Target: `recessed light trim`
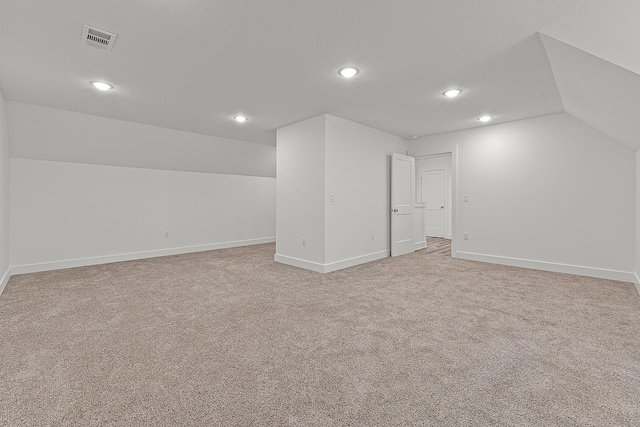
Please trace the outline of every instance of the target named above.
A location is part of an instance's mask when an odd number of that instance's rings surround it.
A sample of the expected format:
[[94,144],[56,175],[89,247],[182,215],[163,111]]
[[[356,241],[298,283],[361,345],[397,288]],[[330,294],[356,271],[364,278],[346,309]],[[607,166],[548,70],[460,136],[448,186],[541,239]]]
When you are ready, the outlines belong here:
[[234,118],[235,121],[241,123],[243,123],[249,120],[248,119],[246,116],[240,115],[235,115]]
[[483,115],[478,118],[478,121],[485,123],[491,121],[493,118],[493,116],[487,115]]
[[111,84],[105,82],[97,81],[91,81],[90,84],[95,88],[102,91],[106,91],[110,90],[114,88]]
[[452,98],[456,97],[462,93],[462,90],[460,89],[450,89],[443,92],[443,95],[447,97]]
[[359,73],[359,69],[355,67],[349,66],[350,67],[345,67],[340,69],[338,73],[343,77],[346,78],[351,78],[358,74]]

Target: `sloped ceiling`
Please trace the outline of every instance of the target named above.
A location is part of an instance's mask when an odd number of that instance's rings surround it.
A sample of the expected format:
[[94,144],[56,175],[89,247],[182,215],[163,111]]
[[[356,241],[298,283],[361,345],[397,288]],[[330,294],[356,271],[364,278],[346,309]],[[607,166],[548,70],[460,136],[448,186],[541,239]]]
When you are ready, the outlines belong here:
[[[401,137],[428,135],[482,126],[476,118],[484,114],[494,115],[494,124],[565,111],[631,148],[640,149],[639,58],[636,47],[640,38],[640,2],[636,0],[480,0],[346,0],[215,0],[156,0],[93,2],[78,0],[1,0],[0,5],[0,88],[8,100],[231,139],[275,145],[275,129],[320,114],[334,114]],[[110,54],[81,45],[80,38],[85,23],[116,33],[118,38]],[[359,66],[361,73],[350,81],[339,77],[336,70],[345,65]],[[92,80],[106,80],[116,87],[107,93],[97,92],[87,84]],[[464,96],[447,100],[441,93],[448,88],[462,88]],[[242,125],[231,121],[234,114],[249,115],[250,121]]]
[[612,63],[543,34],[541,35],[563,103],[565,111],[605,134],[635,150],[640,149],[640,75]]
[[[241,0],[112,0],[106,3],[81,0],[1,0],[0,5],[0,88],[9,100],[244,141],[275,145],[275,129],[323,113],[347,118],[401,137],[418,136],[481,126],[476,117],[488,113],[494,115],[496,123],[562,111],[562,102],[537,31],[568,19],[601,0],[400,0]],[[118,38],[110,54],[81,45],[80,40],[84,23],[118,34]],[[360,74],[352,80],[341,80],[336,71],[345,64],[360,67]],[[102,94],[89,87],[89,80],[104,80],[113,84],[116,89]],[[464,89],[463,96],[453,100],[443,98],[442,91],[454,87]],[[249,122],[240,125],[230,120],[235,113],[249,115]]]
[[544,44],[562,100],[565,111],[614,139],[635,150],[640,149],[640,68],[640,56],[637,51],[640,38],[640,3],[636,0],[612,0],[598,3],[583,9],[569,18],[550,24],[542,30],[541,38]]
[[581,10],[570,18],[556,22],[542,29],[543,33],[547,35],[640,75],[640,56],[637,49],[640,38],[640,0],[609,0],[597,3]]

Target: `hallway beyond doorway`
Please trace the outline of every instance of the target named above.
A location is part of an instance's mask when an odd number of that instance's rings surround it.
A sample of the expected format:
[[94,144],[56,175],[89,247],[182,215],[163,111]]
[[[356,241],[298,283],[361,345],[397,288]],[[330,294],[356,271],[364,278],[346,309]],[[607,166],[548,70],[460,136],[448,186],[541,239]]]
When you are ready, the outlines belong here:
[[438,255],[451,256],[451,240],[446,238],[432,237],[426,236],[427,246],[424,250],[428,253]]

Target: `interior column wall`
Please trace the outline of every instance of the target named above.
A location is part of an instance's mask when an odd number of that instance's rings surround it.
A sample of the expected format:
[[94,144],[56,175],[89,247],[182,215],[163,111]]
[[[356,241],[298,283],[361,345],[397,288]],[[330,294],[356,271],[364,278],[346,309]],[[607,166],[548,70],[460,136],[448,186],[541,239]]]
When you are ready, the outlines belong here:
[[276,225],[276,260],[298,266],[320,271],[325,261],[324,216],[325,170],[325,116],[318,116],[277,130],[277,166]]
[[389,211],[390,183],[390,156],[393,152],[406,153],[407,145],[402,139],[351,121],[328,115],[323,115],[279,129],[277,135],[278,166],[277,170],[276,261],[320,272],[329,272],[388,256],[390,243],[390,215]]
[[325,209],[326,263],[330,264],[366,261],[388,256],[390,245],[390,157],[393,152],[404,154],[408,145],[400,138],[348,120],[328,115],[327,119],[326,178]]

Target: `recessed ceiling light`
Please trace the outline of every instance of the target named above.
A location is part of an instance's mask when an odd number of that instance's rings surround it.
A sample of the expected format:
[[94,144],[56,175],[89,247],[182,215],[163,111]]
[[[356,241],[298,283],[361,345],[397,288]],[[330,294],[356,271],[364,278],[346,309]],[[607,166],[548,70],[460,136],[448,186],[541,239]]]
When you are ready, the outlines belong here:
[[234,115],[234,120],[240,123],[246,122],[248,119],[247,117],[240,115],[236,115],[235,117]]
[[96,81],[91,81],[90,84],[97,89],[102,91],[106,91],[114,88],[113,87],[111,84],[109,84],[104,82]]
[[344,77],[347,78],[351,78],[353,77],[359,73],[358,69],[354,67],[346,67],[339,70],[339,74]]
[[489,122],[494,117],[487,115],[485,115],[478,118],[478,120],[482,122]]
[[451,89],[446,91],[442,94],[444,95],[451,98],[455,97],[461,94],[463,90],[459,89]]

